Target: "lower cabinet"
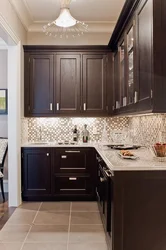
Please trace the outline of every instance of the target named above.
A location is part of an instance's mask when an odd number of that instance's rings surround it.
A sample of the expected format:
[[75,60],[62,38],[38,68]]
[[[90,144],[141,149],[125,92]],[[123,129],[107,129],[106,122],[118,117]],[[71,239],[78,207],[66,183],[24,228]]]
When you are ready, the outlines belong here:
[[40,199],[43,197],[50,197],[51,195],[51,150],[48,148],[28,148],[22,150],[22,196],[23,200],[29,199],[29,200],[34,197],[38,197]]
[[90,200],[94,200],[95,198],[96,175],[95,156],[95,149],[91,148],[38,148],[22,148],[22,196],[23,200]]

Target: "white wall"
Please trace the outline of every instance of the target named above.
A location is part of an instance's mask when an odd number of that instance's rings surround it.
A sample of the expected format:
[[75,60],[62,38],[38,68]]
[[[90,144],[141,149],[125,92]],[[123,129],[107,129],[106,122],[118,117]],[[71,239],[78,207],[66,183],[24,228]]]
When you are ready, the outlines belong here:
[[[7,60],[8,54],[7,50],[1,50],[1,47],[0,49],[0,89],[7,89],[8,87],[7,78],[8,80],[7,71],[7,62],[8,64]],[[6,137],[8,136],[8,132],[7,127],[8,126],[7,119],[7,115],[0,115],[0,137]]]
[[88,33],[76,38],[71,38],[65,39],[55,38],[47,36],[42,32],[28,32],[27,37],[27,44],[30,45],[108,45],[108,42],[110,38],[110,33]]

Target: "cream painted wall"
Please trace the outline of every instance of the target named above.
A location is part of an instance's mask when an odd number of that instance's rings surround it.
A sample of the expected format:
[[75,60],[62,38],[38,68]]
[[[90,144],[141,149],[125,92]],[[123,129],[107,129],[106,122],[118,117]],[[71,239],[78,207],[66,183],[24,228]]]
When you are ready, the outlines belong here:
[[83,36],[75,38],[66,39],[54,38],[46,36],[44,33],[36,32],[28,32],[27,37],[27,44],[30,45],[107,45],[110,38],[110,33],[98,33],[84,34]]
[[19,39],[20,41],[21,39],[22,44],[26,44],[27,38],[27,32],[21,22],[13,8],[9,1],[10,0],[0,0],[0,14],[8,24],[15,34]]

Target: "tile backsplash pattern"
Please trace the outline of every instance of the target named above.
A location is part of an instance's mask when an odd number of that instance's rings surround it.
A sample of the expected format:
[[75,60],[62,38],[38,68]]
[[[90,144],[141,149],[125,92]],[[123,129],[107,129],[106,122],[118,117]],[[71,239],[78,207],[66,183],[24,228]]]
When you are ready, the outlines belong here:
[[[87,124],[87,128],[90,134],[90,141],[100,141],[102,137],[102,133],[105,123],[109,142],[111,138],[111,133],[113,129],[120,130],[128,127],[129,122],[127,117],[123,117],[105,118],[101,118],[23,118],[22,125],[23,123],[22,130],[22,143],[28,141],[32,142],[33,141],[41,141],[39,140],[48,141],[72,141],[72,130],[76,124],[79,132],[79,141],[83,140],[82,139],[82,132],[85,124]],[[27,130],[26,123],[28,126],[28,132]],[[27,138],[27,140],[24,139]]]
[[163,141],[166,142],[166,114],[155,114],[147,115],[127,117],[99,118],[22,118],[22,143],[29,142],[38,141],[41,139],[44,141],[65,141],[63,140],[72,141],[72,130],[76,124],[80,134],[79,141],[83,140],[81,134],[82,133],[84,124],[88,125],[88,129],[90,133],[90,141],[101,141],[102,137],[102,133],[105,123],[108,137],[108,142],[112,141],[112,135],[114,131],[128,131],[128,137],[129,141],[135,143],[145,145],[152,144],[159,141]]

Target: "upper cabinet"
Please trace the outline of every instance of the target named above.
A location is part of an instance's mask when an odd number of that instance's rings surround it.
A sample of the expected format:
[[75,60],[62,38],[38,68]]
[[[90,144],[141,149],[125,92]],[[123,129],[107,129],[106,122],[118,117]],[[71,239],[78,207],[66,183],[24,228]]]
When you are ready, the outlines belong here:
[[76,47],[70,50],[67,48],[60,48],[47,46],[43,47],[39,46],[34,47],[32,46],[24,46],[25,56],[25,116],[33,117],[69,116],[105,116],[109,114],[108,105],[108,99],[110,102],[111,94],[111,88],[107,88],[109,81],[109,74],[107,70],[107,64],[109,63],[108,56],[110,59],[110,53],[106,45],[98,48],[95,46],[87,50],[83,47]]
[[133,114],[137,113],[158,112],[166,112],[166,100],[165,96],[166,90],[166,84],[164,84],[166,77],[166,58],[164,55],[164,44],[166,40],[166,33],[164,29],[166,25],[166,5],[165,0],[134,0],[136,1],[128,0],[125,4],[112,36],[109,45],[113,52],[114,50],[113,63],[114,72],[113,83],[114,87],[112,108],[115,114],[125,114],[129,113]]
[[95,54],[97,55],[91,54],[85,54],[87,55],[83,55],[83,111],[86,113],[92,113],[98,115],[106,113],[108,109],[106,99],[106,85],[107,61],[107,55],[105,54]]

